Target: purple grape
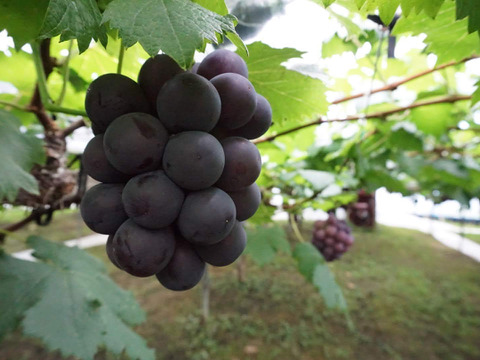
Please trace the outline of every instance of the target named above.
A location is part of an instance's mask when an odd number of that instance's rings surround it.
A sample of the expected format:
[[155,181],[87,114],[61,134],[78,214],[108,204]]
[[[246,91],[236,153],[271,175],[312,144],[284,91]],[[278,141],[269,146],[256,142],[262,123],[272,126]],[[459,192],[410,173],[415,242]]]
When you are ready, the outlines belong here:
[[151,109],[149,104],[141,87],[133,80],[125,76],[118,74],[105,74],[92,81],[86,92],[85,107],[88,116],[92,122],[94,130],[96,134],[104,133],[109,125],[118,117],[125,114],[135,112],[150,113]]
[[182,238],[177,236],[175,250],[167,266],[161,271],[156,274],[158,281],[165,287],[170,290],[177,291],[183,291],[193,288],[201,279],[205,271],[205,263],[198,255],[190,244]]
[[212,78],[211,82],[217,90],[221,100],[221,110],[220,117],[218,121],[218,126],[230,129],[236,129],[241,127],[247,123],[253,116],[255,112],[257,101],[255,89],[251,83],[243,76],[233,73],[225,73]]
[[197,71],[198,74],[210,80],[217,75],[225,73],[236,73],[248,79],[248,69],[244,60],[237,54],[225,49],[219,49],[206,56],[204,60],[200,64]]

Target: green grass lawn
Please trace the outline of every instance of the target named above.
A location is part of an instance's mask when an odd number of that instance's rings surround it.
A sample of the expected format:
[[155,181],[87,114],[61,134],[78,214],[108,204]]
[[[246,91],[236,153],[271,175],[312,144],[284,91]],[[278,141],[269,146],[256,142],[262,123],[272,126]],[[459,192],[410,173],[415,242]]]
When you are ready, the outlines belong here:
[[[211,269],[212,288],[209,320],[204,322],[201,315],[201,287],[182,293],[171,292],[162,288],[154,278],[141,279],[133,278],[108,264],[112,277],[123,287],[132,290],[146,312],[149,320],[137,329],[157,351],[158,359],[192,360],[221,359],[290,360],[294,359],[311,360],[335,359],[381,360],[385,359],[434,360],[480,359],[480,264],[440,244],[428,236],[418,232],[379,226],[375,231],[355,230],[356,244],[341,260],[330,265],[343,289],[357,330],[352,332],[347,328],[344,315],[326,309],[321,298],[297,271],[292,259],[284,255],[278,257],[273,264],[260,268],[247,259],[246,281],[241,283],[237,280],[237,265]],[[0,345],[0,359],[60,359],[59,354],[47,354],[39,343],[12,335]],[[106,260],[103,248],[92,248],[91,253]],[[100,353],[95,360],[115,359],[108,354]],[[308,228],[304,235],[309,237]]]
[[480,244],[480,234],[463,234],[463,236],[471,240]]

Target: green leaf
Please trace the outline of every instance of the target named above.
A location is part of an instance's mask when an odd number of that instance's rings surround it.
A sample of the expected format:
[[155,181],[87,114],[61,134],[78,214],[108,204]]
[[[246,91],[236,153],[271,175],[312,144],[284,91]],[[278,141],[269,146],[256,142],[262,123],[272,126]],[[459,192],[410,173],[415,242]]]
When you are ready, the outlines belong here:
[[452,1],[446,1],[440,10],[435,20],[432,19],[423,14],[417,15],[412,14],[408,17],[401,17],[394,29],[394,34],[411,33],[415,35],[424,33],[428,36],[424,41],[428,46],[427,50],[437,55],[439,64],[453,60],[459,60],[479,52],[480,48],[480,40],[478,34],[468,34],[467,29],[467,20],[454,21],[456,17],[455,10],[455,3]]
[[278,252],[290,253],[290,245],[288,242],[285,232],[282,227],[277,225],[272,227],[260,226],[252,230],[247,230],[248,238],[247,246],[245,252],[245,253],[249,255],[258,265],[263,266],[273,261]]
[[362,35],[364,34],[364,30],[359,27],[350,17],[346,16],[344,16],[334,11],[331,8],[327,9],[327,10],[332,18],[336,19],[341,26],[347,31],[347,39],[357,38]]
[[229,12],[224,0],[194,0],[192,1],[196,3],[207,9],[220,15],[227,15],[228,13]]
[[218,35],[228,35],[237,46],[241,43],[241,49],[246,51],[246,47],[239,39],[234,27],[237,18],[229,14],[224,16],[208,10],[202,6],[193,2],[184,0],[114,0],[108,6],[103,16],[103,22],[110,21],[110,26],[119,30],[119,34],[127,48],[138,42],[152,56],[157,54],[160,49],[175,60],[181,67],[186,69],[192,65],[195,50],[203,47],[205,39],[214,43],[218,42]]
[[16,49],[20,49],[24,44],[31,41],[37,37],[40,31],[42,25],[49,1],[50,0],[24,0],[20,1],[4,0],[0,0],[0,30],[5,29],[8,31],[8,35],[13,37]]
[[416,124],[418,129],[426,134],[430,134],[439,137],[446,133],[447,129],[451,126],[456,125],[457,119],[451,114],[455,106],[451,104],[440,104],[436,105],[432,105],[427,107],[421,107],[411,110],[411,121]]
[[326,42],[327,43],[322,44],[322,57],[325,58],[330,57],[334,55],[341,54],[345,52],[351,52],[355,53],[357,50],[357,46],[351,41],[346,41],[335,34],[330,41]]
[[[328,194],[324,194],[329,197],[322,197],[325,196],[322,191],[321,198],[312,203],[312,206],[316,208],[316,209],[320,209],[326,212],[330,210],[335,209],[341,206],[347,205],[357,199],[357,195],[356,192],[347,192],[336,195],[330,196]],[[354,180],[353,178],[350,180]]]
[[367,191],[374,191],[379,188],[386,187],[388,191],[395,192],[405,193],[408,191],[402,181],[398,180],[396,176],[384,170],[376,169],[370,169],[365,173],[364,177],[367,184]]
[[480,79],[476,84],[477,88],[473,94],[472,97],[471,105],[472,107],[478,103],[479,101],[480,103]]
[[80,54],[88,48],[92,38],[96,41],[99,40],[105,47],[107,43],[107,38],[106,27],[101,24],[102,16],[95,0],[50,0],[43,26],[40,32],[40,38],[51,38],[60,34],[61,41],[73,39],[77,39]]
[[260,42],[255,42],[249,46],[250,57],[243,56],[249,68],[249,78],[258,93],[266,97],[272,106],[273,115],[274,129],[278,129],[277,125],[283,125],[297,123],[303,120],[309,120],[326,112],[327,106],[325,95],[326,88],[322,81],[303,75],[298,72],[287,69],[281,64],[292,58],[299,58],[303,53],[293,48],[274,49]]
[[331,173],[322,171],[312,170],[299,170],[298,172],[300,176],[301,176],[310,183],[312,184],[313,188],[317,191],[321,190],[334,183],[335,181],[335,176]]
[[4,110],[0,110],[0,157],[2,160],[2,165],[0,169],[0,199],[5,199],[11,202],[14,201],[21,187],[26,191],[34,194],[38,194],[38,185],[36,180],[29,172],[34,164],[43,164],[45,157],[42,141],[35,137],[21,132],[20,129],[20,121],[12,114]]
[[389,142],[390,146],[394,147],[403,151],[423,151],[423,143],[422,139],[412,132],[408,131],[404,128],[399,128],[399,129],[391,132],[389,138]]
[[456,18],[459,20],[464,18],[468,16],[468,31],[471,33],[480,30],[480,8],[478,0],[456,0]]
[[1,314],[9,314],[0,318],[0,327],[2,335],[18,326],[20,322],[26,335],[40,338],[50,350],[59,350],[65,356],[74,356],[84,360],[93,359],[99,348],[104,347],[116,355],[120,355],[124,350],[130,358],[147,359],[154,359],[154,352],[146,346],[145,341],[128,327],[144,321],[145,315],[136,302],[132,294],[121,289],[107,276],[105,268],[101,262],[80,249],[67,247],[47,241],[38,237],[30,237],[27,242],[35,250],[34,255],[41,261],[33,263],[15,259],[5,255],[0,258],[0,277],[2,281],[0,301]]
[[335,2],[337,0],[311,0],[314,2],[318,4],[322,5],[326,8]]
[[442,171],[453,176],[464,179],[468,179],[469,174],[468,173],[465,169],[461,168],[458,162],[453,160],[442,159],[438,159],[440,160],[437,160],[432,164],[433,168],[438,169],[436,170]]
[[70,68],[69,71],[69,75],[68,80],[73,87],[76,92],[86,91],[90,83],[80,76],[80,75],[74,68]]
[[439,10],[443,4],[445,0],[400,0],[401,5],[402,9],[402,14],[408,17],[412,10],[414,10],[417,15],[423,11],[431,18],[435,18]]
[[390,1],[385,1],[380,3],[379,6],[379,15],[383,22],[385,24],[389,25],[392,21],[395,15],[400,4],[400,0],[388,0]]
[[300,243],[296,245],[293,254],[294,258],[296,259],[298,268],[301,274],[310,282],[315,286],[323,298],[328,308],[337,308],[343,310],[347,310],[347,305],[340,287],[337,284],[333,275],[327,265],[323,257],[313,245],[309,243]]

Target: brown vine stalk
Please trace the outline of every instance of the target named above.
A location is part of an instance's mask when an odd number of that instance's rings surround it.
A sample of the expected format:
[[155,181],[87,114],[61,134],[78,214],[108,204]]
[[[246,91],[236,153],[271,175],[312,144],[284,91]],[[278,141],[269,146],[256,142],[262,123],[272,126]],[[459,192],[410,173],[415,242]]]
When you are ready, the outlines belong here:
[[396,90],[399,86],[435,72],[446,68],[464,63],[474,59],[480,58],[480,55],[473,55],[458,61],[454,61],[443,64],[428,70],[423,71],[401,80],[384,86],[379,88],[375,89],[368,93],[360,93],[352,95],[336,100],[331,103],[333,105],[342,103],[351,100],[373,94],[386,91],[391,91]]
[[404,107],[400,107],[390,110],[371,113],[370,114],[349,116],[343,118],[333,119],[329,119],[321,117],[315,120],[272,135],[260,138],[252,141],[253,143],[257,144],[265,142],[272,141],[277,138],[309,127],[319,125],[323,123],[338,122],[356,121],[356,120],[376,118],[383,119],[390,115],[407,111],[415,108],[437,104],[446,103],[453,103],[459,101],[470,100],[473,96],[463,95],[454,95],[428,101],[424,101],[412,104]]

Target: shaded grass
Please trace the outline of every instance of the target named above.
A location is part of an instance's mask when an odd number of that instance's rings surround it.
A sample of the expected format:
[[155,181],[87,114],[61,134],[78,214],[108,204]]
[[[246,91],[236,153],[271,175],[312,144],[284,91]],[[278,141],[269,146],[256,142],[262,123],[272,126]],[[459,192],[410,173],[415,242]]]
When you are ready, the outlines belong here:
[[[261,360],[386,359],[471,360],[480,358],[480,264],[440,244],[427,235],[413,231],[379,226],[375,231],[355,230],[356,244],[341,260],[330,265],[344,291],[356,329],[355,333],[349,331],[342,314],[326,309],[321,298],[297,271],[295,262],[286,255],[279,255],[272,264],[260,268],[247,259],[246,282],[240,283],[237,279],[237,265],[224,268],[212,268],[211,315],[205,322],[201,315],[201,286],[184,293],[171,292],[162,288],[154,278],[141,279],[133,278],[108,264],[108,268],[115,281],[123,287],[131,290],[148,314],[148,321],[137,329],[157,351],[157,358],[181,360],[226,359],[230,360],[251,359]],[[17,359],[21,350],[24,359],[59,359],[57,354],[48,354],[36,343],[20,340],[15,335],[0,345],[0,358]],[[105,259],[104,248],[93,248],[90,253]],[[96,359],[113,359],[109,354],[100,353]],[[310,238],[309,227],[305,225],[304,236]]]

